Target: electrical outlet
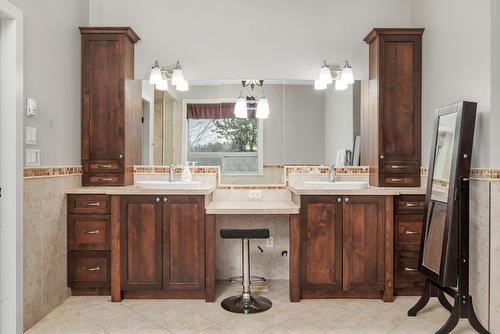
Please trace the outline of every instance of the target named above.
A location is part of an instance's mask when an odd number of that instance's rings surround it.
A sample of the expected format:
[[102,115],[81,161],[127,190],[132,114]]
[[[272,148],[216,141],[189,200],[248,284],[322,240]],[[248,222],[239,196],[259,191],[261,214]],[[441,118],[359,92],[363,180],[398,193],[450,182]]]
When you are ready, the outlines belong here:
[[266,241],[266,247],[271,248],[273,247],[274,241],[273,235],[270,235],[268,239]]
[[40,150],[36,149],[26,149],[26,166],[40,166]]
[[261,190],[249,190],[248,197],[249,195],[249,199],[260,199],[262,198],[262,194]]
[[29,145],[36,145],[37,141],[37,129],[33,127],[26,127],[25,136],[26,134],[26,144]]

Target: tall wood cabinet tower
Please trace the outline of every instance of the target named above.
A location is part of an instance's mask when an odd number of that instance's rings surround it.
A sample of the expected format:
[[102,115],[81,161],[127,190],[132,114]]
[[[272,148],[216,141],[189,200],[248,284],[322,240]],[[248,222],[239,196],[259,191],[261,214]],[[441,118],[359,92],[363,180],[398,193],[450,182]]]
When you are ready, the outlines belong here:
[[86,186],[113,186],[133,184],[133,165],[141,163],[141,139],[142,93],[140,80],[134,80],[134,44],[140,39],[130,27],[81,27],[82,45],[82,145],[81,149],[83,170],[82,183]]
[[377,186],[399,186],[403,187],[420,186],[421,148],[421,80],[422,58],[422,39],[423,29],[389,29],[375,28],[363,39],[369,46],[369,64],[368,101],[365,101],[361,114],[361,164],[370,167],[370,184]]

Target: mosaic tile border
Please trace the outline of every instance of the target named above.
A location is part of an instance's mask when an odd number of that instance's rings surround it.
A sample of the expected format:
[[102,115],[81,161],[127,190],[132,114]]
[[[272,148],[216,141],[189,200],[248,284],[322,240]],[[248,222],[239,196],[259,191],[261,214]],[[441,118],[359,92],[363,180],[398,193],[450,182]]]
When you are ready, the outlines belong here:
[[487,180],[494,181],[500,181],[500,169],[490,168],[472,168],[470,174],[470,178],[475,179]]
[[83,170],[81,166],[60,166],[56,167],[23,167],[23,174],[24,178],[34,178],[51,177],[64,176],[81,175]]

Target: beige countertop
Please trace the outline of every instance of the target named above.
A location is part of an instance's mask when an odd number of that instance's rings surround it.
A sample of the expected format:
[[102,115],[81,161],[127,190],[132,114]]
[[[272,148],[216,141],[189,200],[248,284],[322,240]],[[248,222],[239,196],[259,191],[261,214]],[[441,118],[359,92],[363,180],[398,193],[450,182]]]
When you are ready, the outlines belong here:
[[212,184],[203,184],[192,186],[188,188],[180,186],[175,188],[172,187],[168,189],[162,188],[146,188],[138,187],[133,185],[129,186],[105,187],[97,187],[93,186],[70,189],[65,192],[68,194],[96,194],[119,195],[208,195],[212,193],[216,190],[216,186]]
[[235,201],[221,201],[215,200],[206,206],[206,213],[209,214],[299,214],[300,206],[291,201],[275,200],[257,200]]
[[426,187],[376,187],[370,186],[364,189],[352,189],[348,190],[342,189],[315,189],[310,187],[298,186],[288,186],[288,189],[292,192],[299,195],[394,195],[392,196],[401,195],[422,195],[426,194]]

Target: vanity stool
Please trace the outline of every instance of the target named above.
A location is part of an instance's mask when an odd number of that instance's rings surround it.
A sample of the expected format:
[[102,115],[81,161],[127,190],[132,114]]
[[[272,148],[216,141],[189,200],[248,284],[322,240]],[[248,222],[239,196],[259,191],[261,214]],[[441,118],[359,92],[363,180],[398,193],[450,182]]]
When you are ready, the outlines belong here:
[[243,291],[241,295],[229,297],[222,301],[221,305],[225,310],[236,313],[242,313],[247,314],[263,312],[271,308],[272,302],[267,298],[260,296],[255,297],[251,295],[250,290],[250,239],[265,239],[269,238],[269,229],[220,229],[220,235],[222,239],[241,239],[242,243],[242,261]]

